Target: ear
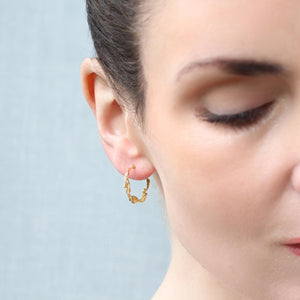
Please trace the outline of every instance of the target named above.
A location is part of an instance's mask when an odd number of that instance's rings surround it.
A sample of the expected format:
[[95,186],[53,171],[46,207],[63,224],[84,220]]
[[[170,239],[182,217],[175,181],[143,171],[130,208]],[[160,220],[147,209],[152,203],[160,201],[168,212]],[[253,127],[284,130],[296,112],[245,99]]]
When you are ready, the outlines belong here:
[[134,120],[132,114],[123,106],[119,102],[101,66],[96,58],[88,58],[83,61],[81,68],[81,78],[82,88],[86,99],[96,118],[99,133],[104,150],[115,167],[120,173],[124,175],[132,164],[137,167],[130,172],[130,178],[139,180],[148,178],[154,172],[154,168],[150,160],[146,154],[146,149],[141,128]]

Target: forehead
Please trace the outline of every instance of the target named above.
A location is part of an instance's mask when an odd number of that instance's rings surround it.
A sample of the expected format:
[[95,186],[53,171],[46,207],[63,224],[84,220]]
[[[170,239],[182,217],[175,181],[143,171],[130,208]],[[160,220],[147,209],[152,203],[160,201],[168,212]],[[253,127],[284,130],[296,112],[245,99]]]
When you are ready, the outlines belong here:
[[221,56],[239,58],[250,58],[275,60],[283,64],[290,65],[292,60],[299,61],[300,45],[300,1],[296,0],[287,1],[277,0],[228,0],[224,1],[206,0],[165,0],[160,2],[160,6],[154,11],[144,31],[142,43],[142,59],[145,71],[146,80],[151,84],[160,85],[165,88],[174,83],[177,71],[191,60],[199,60]]

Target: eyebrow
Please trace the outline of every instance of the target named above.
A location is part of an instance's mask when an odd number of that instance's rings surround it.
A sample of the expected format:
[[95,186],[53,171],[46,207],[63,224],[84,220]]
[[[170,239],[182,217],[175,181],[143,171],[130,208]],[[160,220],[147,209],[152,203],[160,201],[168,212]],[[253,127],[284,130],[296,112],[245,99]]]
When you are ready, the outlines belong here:
[[255,76],[267,74],[278,75],[284,75],[287,71],[283,66],[277,63],[269,61],[261,61],[253,59],[217,58],[208,59],[201,61],[194,61],[188,64],[181,69],[178,73],[176,77],[176,81],[178,81],[185,75],[199,68],[215,67],[226,73],[234,75],[249,76]]

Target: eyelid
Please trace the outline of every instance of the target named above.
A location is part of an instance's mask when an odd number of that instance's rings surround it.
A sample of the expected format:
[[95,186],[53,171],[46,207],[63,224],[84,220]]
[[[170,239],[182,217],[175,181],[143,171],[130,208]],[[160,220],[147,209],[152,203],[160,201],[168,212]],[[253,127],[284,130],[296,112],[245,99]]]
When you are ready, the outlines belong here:
[[218,125],[228,126],[235,128],[242,127],[246,127],[251,125],[257,122],[265,116],[270,111],[273,106],[275,101],[269,101],[264,104],[253,109],[241,112],[234,114],[216,114],[212,113],[206,109],[205,109],[197,115],[204,121]]
[[228,117],[235,118],[233,117],[238,117],[243,114],[255,111],[271,104],[272,102],[273,104],[273,100],[269,101],[265,101],[264,104],[257,106],[253,108],[241,111],[236,113],[230,114],[217,114],[212,112],[207,109],[204,109],[203,113],[208,116],[216,117],[224,117],[224,118]]

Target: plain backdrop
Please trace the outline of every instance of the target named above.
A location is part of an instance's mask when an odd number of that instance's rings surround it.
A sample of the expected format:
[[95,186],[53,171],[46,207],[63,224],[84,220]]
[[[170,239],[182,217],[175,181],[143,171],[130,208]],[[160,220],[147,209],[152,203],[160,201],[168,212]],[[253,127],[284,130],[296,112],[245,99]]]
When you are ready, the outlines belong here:
[[[8,1],[0,0],[0,173],[0,300],[93,299],[124,299],[137,300],[150,299],[164,277],[169,261],[169,242],[167,224],[162,201],[152,179],[147,203],[133,205],[127,200],[123,187],[123,178],[111,165],[102,149],[97,130],[96,121],[81,92],[79,71],[81,62],[86,56],[93,56],[94,52],[86,21],[84,0],[26,0]],[[138,194],[144,187],[144,182],[133,183],[132,190]]]

